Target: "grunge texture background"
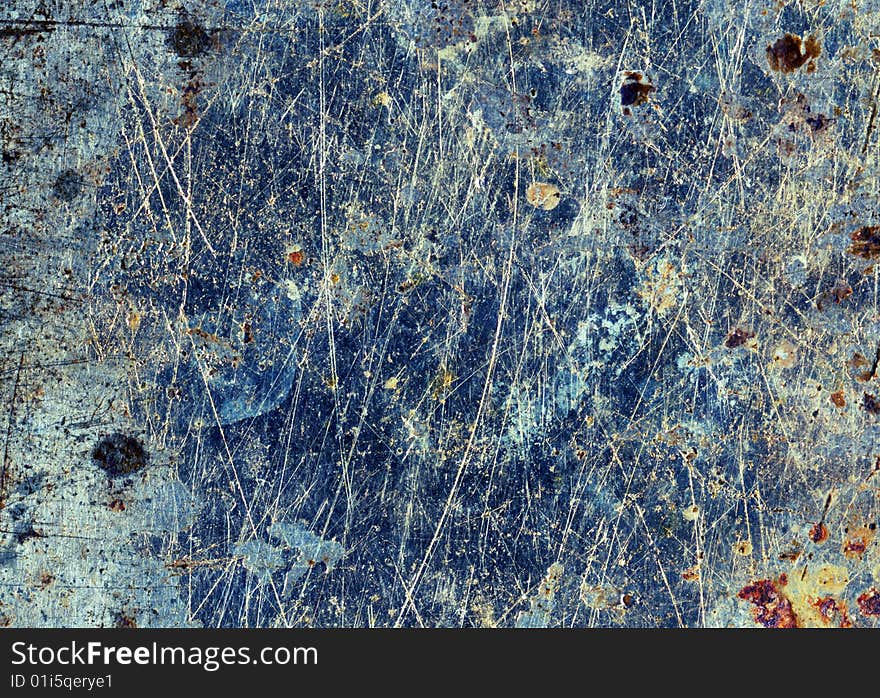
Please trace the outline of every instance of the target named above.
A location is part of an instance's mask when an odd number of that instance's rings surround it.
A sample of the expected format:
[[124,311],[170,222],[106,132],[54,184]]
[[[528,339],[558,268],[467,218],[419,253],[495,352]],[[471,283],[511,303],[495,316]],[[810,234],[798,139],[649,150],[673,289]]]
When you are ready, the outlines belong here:
[[759,0],[7,0],[0,11],[0,437],[0,624],[19,626],[871,626],[880,612],[876,534],[880,460],[878,124],[880,1],[763,2]]

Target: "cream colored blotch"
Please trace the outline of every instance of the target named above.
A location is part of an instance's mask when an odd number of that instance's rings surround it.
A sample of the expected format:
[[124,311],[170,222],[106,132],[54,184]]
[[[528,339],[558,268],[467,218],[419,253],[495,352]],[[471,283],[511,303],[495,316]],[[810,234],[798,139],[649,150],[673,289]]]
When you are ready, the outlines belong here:
[[549,211],[555,208],[559,203],[561,199],[561,193],[558,187],[549,183],[535,182],[530,184],[526,191],[526,197],[528,202],[534,207]]

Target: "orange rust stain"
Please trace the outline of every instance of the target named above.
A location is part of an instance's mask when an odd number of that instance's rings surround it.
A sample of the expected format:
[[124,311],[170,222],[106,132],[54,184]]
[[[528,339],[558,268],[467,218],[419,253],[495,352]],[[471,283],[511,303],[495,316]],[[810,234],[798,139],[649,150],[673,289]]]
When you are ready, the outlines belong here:
[[858,606],[861,613],[866,616],[880,616],[880,591],[872,587],[860,595],[857,599]]
[[[785,73],[794,72],[810,60],[817,57],[821,54],[821,46],[813,35],[802,42],[799,36],[787,33],[765,49],[769,65],[772,70]],[[808,67],[809,72],[815,71],[815,63]]]
[[818,616],[822,625],[829,626],[835,623],[841,628],[847,628],[852,627],[852,623],[849,618],[846,603],[838,601],[829,595],[812,601],[811,604],[818,612]]
[[876,527],[873,523],[867,526],[861,526],[851,529],[846,530],[847,536],[843,544],[843,552],[846,557],[850,559],[861,559],[876,535]]
[[700,578],[700,574],[699,567],[695,565],[682,572],[681,577],[686,581],[698,581]]
[[783,572],[777,580],[767,579],[759,580],[742,588],[738,594],[738,597],[751,603],[756,607],[751,611],[756,622],[768,628],[798,628],[797,618],[793,610],[791,602],[781,589],[787,585],[787,577]]
[[824,542],[828,537],[828,530],[824,523],[820,522],[811,527],[809,534],[809,537],[812,542],[818,544]]

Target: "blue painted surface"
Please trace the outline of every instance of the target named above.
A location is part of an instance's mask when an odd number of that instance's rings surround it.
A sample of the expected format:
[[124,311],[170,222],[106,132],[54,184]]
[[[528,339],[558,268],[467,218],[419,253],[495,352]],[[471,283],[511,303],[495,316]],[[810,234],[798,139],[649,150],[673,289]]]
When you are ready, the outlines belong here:
[[[0,520],[0,617],[15,625],[79,625],[334,626],[751,625],[760,620],[744,589],[757,579],[802,578],[777,584],[802,625],[832,625],[875,622],[857,599],[875,584],[876,416],[870,410],[878,324],[874,251],[855,253],[856,231],[876,224],[876,40],[880,6],[833,2],[765,6],[741,2],[297,2],[75,2],[63,13],[18,0],[0,24],[3,91],[3,392],[7,415]],[[145,466],[114,476],[93,457],[95,445],[114,432],[137,438],[150,456]],[[822,53],[788,72],[772,70],[766,48],[789,33],[818,39]],[[814,602],[833,596],[837,615],[821,616]],[[559,195],[547,206],[534,193],[538,184]],[[816,542],[809,531],[821,522],[829,538]]]

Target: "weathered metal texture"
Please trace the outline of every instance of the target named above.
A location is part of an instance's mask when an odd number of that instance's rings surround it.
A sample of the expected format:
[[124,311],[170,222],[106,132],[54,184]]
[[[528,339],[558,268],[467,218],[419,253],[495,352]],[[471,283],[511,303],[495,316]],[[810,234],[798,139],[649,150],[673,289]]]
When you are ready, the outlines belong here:
[[880,462],[880,358],[877,93],[880,88],[880,3],[845,0],[794,3],[702,2],[307,0],[13,0],[0,15],[0,256],[0,343],[3,451],[0,478],[0,623],[21,626],[587,626],[872,626],[880,612],[875,534]]

